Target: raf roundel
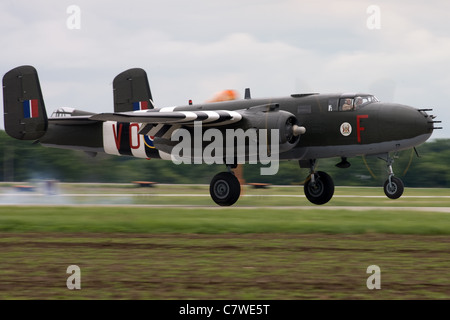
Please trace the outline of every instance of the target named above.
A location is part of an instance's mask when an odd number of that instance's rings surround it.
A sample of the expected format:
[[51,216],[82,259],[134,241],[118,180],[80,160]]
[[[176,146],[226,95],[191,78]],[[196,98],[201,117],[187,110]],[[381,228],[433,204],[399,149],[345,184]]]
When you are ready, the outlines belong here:
[[348,136],[350,135],[352,131],[352,126],[347,122],[343,122],[345,123],[342,123],[340,127],[340,131],[343,136]]

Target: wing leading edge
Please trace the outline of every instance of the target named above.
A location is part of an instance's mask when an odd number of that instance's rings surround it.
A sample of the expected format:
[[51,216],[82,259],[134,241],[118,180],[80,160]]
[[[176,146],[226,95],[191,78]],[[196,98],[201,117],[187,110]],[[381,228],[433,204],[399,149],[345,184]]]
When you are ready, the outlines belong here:
[[111,121],[135,123],[150,124],[176,124],[189,126],[194,124],[194,122],[199,121],[203,124],[213,124],[219,126],[237,122],[241,120],[242,116],[239,112],[226,110],[208,111],[175,111],[171,112],[163,111],[159,111],[159,108],[140,112],[105,113],[94,115],[90,117],[91,120],[104,121]]

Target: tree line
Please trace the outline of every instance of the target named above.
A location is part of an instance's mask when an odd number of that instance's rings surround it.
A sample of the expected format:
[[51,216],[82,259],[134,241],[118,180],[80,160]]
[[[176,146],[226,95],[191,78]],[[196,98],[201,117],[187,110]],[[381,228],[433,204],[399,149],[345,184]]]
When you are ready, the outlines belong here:
[[[0,131],[0,176],[3,181],[20,182],[34,180],[57,180],[63,182],[96,182],[127,183],[133,181],[152,181],[160,183],[193,183],[208,184],[215,174],[226,170],[224,165],[175,164],[170,161],[137,159],[130,157],[119,157],[102,154],[92,157],[81,151],[47,148],[29,141],[21,141],[10,138],[4,131]],[[417,148],[419,158],[413,149],[399,152],[396,156],[393,167],[396,176],[402,179],[407,187],[450,187],[450,172],[448,165],[450,158],[450,139],[439,139],[423,144]],[[341,169],[334,166],[341,160],[337,158],[318,160],[317,170],[325,171],[333,177],[336,185],[365,186],[378,186],[383,184],[387,177],[387,168],[385,162],[373,157],[357,157],[347,159],[351,164],[350,168]],[[243,166],[243,178],[247,183],[256,182],[284,185],[301,184],[309,174],[309,170],[300,168],[297,161],[281,161],[277,175],[264,176],[260,175],[260,165],[253,165],[247,164]]]

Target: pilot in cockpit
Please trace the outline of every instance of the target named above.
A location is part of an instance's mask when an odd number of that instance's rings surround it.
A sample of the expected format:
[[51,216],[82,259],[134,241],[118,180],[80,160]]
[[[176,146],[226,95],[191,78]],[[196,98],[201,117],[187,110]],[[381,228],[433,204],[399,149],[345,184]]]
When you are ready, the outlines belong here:
[[358,97],[356,98],[355,99],[355,104],[354,108],[356,109],[360,107],[362,105],[363,101],[362,97]]
[[345,98],[344,105],[342,107],[342,111],[348,111],[353,110],[353,108],[352,99],[348,98],[346,100]]

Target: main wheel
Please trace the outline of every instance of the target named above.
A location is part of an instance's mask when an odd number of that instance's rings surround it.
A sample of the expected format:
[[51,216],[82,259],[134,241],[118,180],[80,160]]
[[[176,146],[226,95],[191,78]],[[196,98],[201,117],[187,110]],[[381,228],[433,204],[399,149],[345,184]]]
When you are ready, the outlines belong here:
[[392,176],[389,183],[389,178],[384,184],[384,191],[387,197],[391,199],[397,199],[401,197],[404,191],[404,186],[403,182],[399,178],[393,177]]
[[211,197],[218,205],[225,206],[231,206],[239,199],[241,186],[238,180],[232,173],[226,172],[222,172],[214,176],[210,184],[210,193]]
[[311,179],[307,179],[309,180],[304,184],[304,191],[307,198],[310,202],[314,204],[321,205],[326,203],[332,199],[334,192],[334,184],[332,178],[328,174],[324,172],[319,171],[314,174],[314,184]]

